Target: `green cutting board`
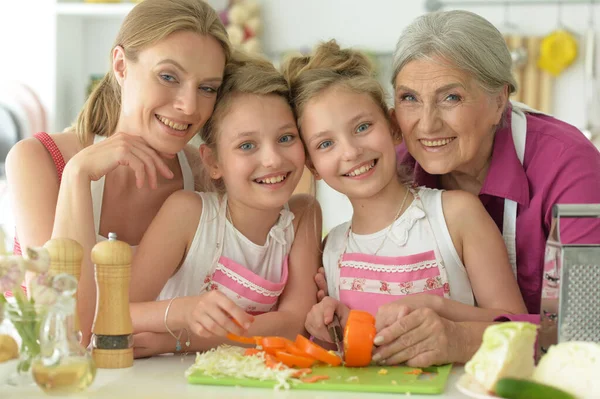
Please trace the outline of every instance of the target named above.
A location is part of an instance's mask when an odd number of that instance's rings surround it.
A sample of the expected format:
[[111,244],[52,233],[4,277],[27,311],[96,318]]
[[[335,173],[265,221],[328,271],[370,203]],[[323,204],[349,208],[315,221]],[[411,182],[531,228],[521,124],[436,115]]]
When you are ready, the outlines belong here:
[[[313,367],[313,372],[309,375],[328,375],[330,379],[312,383],[300,383],[292,385],[292,389],[367,392],[390,393],[441,394],[444,390],[452,365],[425,368],[423,374],[419,375],[410,374],[415,368],[399,366],[353,368],[322,366]],[[243,379],[227,377],[221,377],[217,378],[204,375],[201,371],[197,371],[188,376],[188,382],[193,384],[253,387],[274,388],[275,381],[262,381],[254,379]],[[387,374],[378,374],[381,369],[387,370]]]

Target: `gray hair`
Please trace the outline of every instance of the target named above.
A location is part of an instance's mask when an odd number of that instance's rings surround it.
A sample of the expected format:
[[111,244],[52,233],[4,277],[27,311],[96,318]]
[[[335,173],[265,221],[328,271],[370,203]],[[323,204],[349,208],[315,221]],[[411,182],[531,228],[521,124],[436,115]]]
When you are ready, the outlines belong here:
[[392,84],[395,88],[395,81],[398,74],[405,65],[411,61],[419,59],[430,59],[437,56],[446,60],[455,67],[468,73],[474,77],[487,93],[497,93],[504,85],[508,85],[510,93],[514,93],[517,89],[517,84],[511,70],[512,64],[511,55],[502,35],[491,23],[479,15],[463,10],[453,10],[426,14],[418,18],[403,31],[398,41],[393,57],[393,69]]

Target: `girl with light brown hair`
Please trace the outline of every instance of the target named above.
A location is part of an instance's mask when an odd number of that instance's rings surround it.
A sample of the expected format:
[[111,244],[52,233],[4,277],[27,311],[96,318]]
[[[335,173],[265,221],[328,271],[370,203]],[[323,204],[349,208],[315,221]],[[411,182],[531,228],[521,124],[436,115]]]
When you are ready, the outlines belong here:
[[[352,219],[335,227],[328,233],[323,254],[323,262],[329,295],[316,304],[307,317],[306,328],[316,338],[331,342],[326,327],[337,313],[343,326],[351,308],[367,311],[373,315],[380,330],[384,317],[392,313],[389,308],[407,307],[424,314],[435,312],[450,321],[491,321],[500,314],[524,312],[525,306],[509,264],[507,253],[501,235],[478,198],[464,191],[446,191],[410,186],[408,174],[397,170],[395,145],[401,142],[400,131],[390,116],[383,91],[366,56],[352,49],[342,49],[332,40],[318,46],[312,56],[291,59],[286,68],[300,131],[309,158],[308,165],[318,179],[322,179],[334,189],[347,196],[353,208]],[[435,346],[430,338],[438,325],[421,325],[407,333],[406,340],[423,340],[430,345],[430,351],[447,351],[446,347]],[[431,365],[431,352],[409,360],[409,365],[417,367]],[[396,364],[399,357],[390,357],[387,364]],[[375,351],[374,361],[382,360]]]
[[[304,321],[307,313],[316,301],[316,287],[312,281],[320,262],[321,221],[320,208],[312,196],[304,195],[292,196],[304,169],[305,155],[289,100],[289,87],[283,76],[267,61],[236,54],[226,68],[225,79],[213,115],[201,133],[204,144],[200,147],[205,176],[215,184],[205,184],[206,192],[179,191],[169,197],[144,235],[132,265],[131,311],[136,339],[135,357],[185,350],[203,351],[227,342],[225,337],[229,332],[261,336],[278,335],[292,339],[304,331]],[[183,348],[182,342],[192,342],[188,348]]]

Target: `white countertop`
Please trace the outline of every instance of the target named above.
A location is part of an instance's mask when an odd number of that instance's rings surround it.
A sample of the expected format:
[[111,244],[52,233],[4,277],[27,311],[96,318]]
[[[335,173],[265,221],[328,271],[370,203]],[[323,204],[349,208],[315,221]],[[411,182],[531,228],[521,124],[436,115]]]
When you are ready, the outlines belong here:
[[[410,396],[410,398],[440,398],[451,399],[466,398],[455,387],[456,382],[463,373],[463,367],[453,368],[446,386],[445,395],[376,394],[344,392],[291,390],[287,391],[275,391],[271,389],[257,388],[225,387],[197,385],[188,384],[184,375],[185,370],[193,363],[194,355],[189,355],[184,358],[177,356],[165,356],[136,360],[133,367],[125,369],[99,369],[92,385],[84,394],[70,396],[70,398],[166,398],[181,399],[185,398],[204,399],[216,398],[221,399],[238,398],[275,399],[296,399],[319,398],[324,399],[343,398],[378,399]],[[4,384],[0,388],[0,399],[49,398],[36,385],[15,388]]]

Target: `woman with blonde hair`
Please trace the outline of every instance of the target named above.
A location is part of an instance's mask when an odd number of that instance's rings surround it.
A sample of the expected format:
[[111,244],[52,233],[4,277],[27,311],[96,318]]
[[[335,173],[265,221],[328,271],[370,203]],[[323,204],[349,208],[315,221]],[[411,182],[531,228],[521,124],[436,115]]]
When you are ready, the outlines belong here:
[[87,101],[74,126],[62,133],[52,134],[41,133],[14,146],[7,158],[6,171],[13,202],[18,238],[14,250],[19,253],[20,247],[42,245],[52,237],[66,237],[76,240],[83,246],[84,256],[78,293],[78,304],[84,343],[88,342],[94,313],[96,293],[90,251],[97,241],[105,239],[110,231],[117,233],[119,239],[135,246],[168,196],[179,189],[194,190],[194,183],[190,164],[183,148],[199,131],[212,114],[226,63],[230,55],[230,46],[225,29],[214,9],[201,0],[145,0],[134,7],[124,20],[111,53],[111,68]]

